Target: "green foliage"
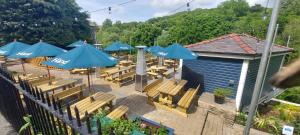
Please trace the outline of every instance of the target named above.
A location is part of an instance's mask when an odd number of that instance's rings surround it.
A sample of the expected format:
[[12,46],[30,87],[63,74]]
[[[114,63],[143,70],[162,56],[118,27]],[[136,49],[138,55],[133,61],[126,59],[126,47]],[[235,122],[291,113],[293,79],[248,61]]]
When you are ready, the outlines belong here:
[[90,34],[90,28],[88,20],[87,21],[88,15],[84,12],[80,12],[80,7],[76,4],[75,0],[0,0],[0,17],[1,29],[0,34],[2,38],[0,43],[4,43],[11,42],[15,38],[24,42],[30,43],[30,44],[38,42],[41,39],[47,42],[58,45],[66,45],[75,41],[79,39],[85,39],[89,40]]
[[235,122],[241,125],[245,125],[247,120],[247,115],[245,113],[241,112],[240,112],[236,115],[235,120]]
[[296,120],[298,116],[299,118],[300,116],[300,107],[295,106],[286,104],[281,104],[274,106],[273,110],[274,108],[274,110],[278,110],[280,114],[279,113],[279,118],[284,121],[290,123]]
[[300,135],[300,116],[298,116],[294,122],[293,123],[293,124],[295,128],[295,133],[296,135]]
[[20,135],[23,134],[24,131],[29,128],[30,129],[32,125],[31,121],[31,117],[33,116],[29,115],[28,116],[24,116],[23,119],[25,122],[25,124],[19,129],[19,133]]
[[290,88],[278,96],[276,98],[284,100],[291,102],[297,103],[300,104],[300,87],[293,87],[295,88]]
[[231,95],[232,94],[232,90],[228,88],[216,88],[214,91],[214,95],[220,97],[226,97]]
[[258,113],[254,119],[254,124],[255,128],[275,134],[280,134],[281,129],[280,122],[277,117],[271,116],[260,116]]
[[[101,113],[95,114],[93,119],[92,122],[93,122],[92,127],[97,127],[96,126],[96,120],[99,119],[101,123],[101,126],[103,135],[108,135],[110,134],[112,129],[113,129],[115,134],[118,135],[130,135],[135,131],[137,131],[146,135],[167,135],[168,133],[168,132],[165,126],[161,125],[160,128],[153,127],[149,127],[142,123],[141,120],[138,119],[134,120],[126,119],[122,119],[112,120],[106,117],[106,113],[102,111]],[[93,129],[96,130],[95,128]]]

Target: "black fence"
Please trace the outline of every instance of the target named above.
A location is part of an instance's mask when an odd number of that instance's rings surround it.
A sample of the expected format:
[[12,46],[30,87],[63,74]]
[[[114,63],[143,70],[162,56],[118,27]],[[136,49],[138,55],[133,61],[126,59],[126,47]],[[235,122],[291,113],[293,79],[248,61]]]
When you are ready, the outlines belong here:
[[[66,104],[63,108],[61,102],[57,99],[55,99],[47,94],[43,94],[40,90],[31,86],[28,82],[23,80],[19,80],[19,84],[16,84],[13,76],[8,72],[6,70],[0,69],[0,110],[3,115],[12,125],[17,132],[23,124],[24,125],[25,123],[23,119],[24,116],[31,115],[31,120],[32,128],[25,131],[24,134],[28,134],[28,135],[40,133],[44,135],[58,135],[81,134],[85,135],[89,134],[96,135],[102,135],[100,119],[97,119],[97,126],[96,130],[92,130],[91,125],[91,120],[92,116],[86,112],[85,115],[85,120],[81,121],[79,117],[79,111],[75,106],[74,110],[76,117],[72,117],[71,112],[70,105]],[[113,134],[113,129],[111,129],[111,134]]]

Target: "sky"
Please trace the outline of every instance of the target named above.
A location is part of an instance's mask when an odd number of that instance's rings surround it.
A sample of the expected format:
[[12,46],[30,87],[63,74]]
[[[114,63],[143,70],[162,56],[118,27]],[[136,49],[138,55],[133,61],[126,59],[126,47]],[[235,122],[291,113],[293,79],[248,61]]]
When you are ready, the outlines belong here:
[[[119,21],[123,22],[140,21],[144,21],[154,17],[159,17],[174,14],[174,13],[187,10],[186,3],[190,1],[190,9],[192,10],[198,8],[213,8],[225,0],[76,0],[77,4],[82,8],[82,11],[88,11],[90,15],[90,20],[95,22],[100,25],[106,19],[110,19],[114,22],[119,20]],[[266,7],[267,0],[247,0],[250,6],[256,4],[260,4]],[[108,7],[111,7],[111,13],[109,14]],[[268,7],[273,6],[271,0]],[[97,12],[91,12],[99,9],[103,9]],[[128,2],[127,4],[119,5],[119,4]]]

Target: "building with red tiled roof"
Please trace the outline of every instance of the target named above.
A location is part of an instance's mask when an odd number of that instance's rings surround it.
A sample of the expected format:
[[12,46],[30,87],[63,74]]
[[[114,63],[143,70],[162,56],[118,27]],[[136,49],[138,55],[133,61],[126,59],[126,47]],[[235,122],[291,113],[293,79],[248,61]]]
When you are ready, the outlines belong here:
[[[239,110],[247,110],[248,105],[250,104],[253,91],[264,45],[265,45],[265,41],[249,35],[243,34],[229,34],[220,37],[188,45],[186,47],[200,56],[195,60],[183,60],[182,78],[187,80],[193,84],[201,84],[203,91],[213,93],[216,88],[230,88],[233,92],[230,98],[235,99],[236,109]],[[279,70],[283,62],[284,56],[292,52],[294,49],[279,45],[274,45],[272,48],[272,56],[270,59],[264,84],[261,99],[260,101],[263,102],[268,100],[279,92],[279,90],[274,88],[267,82],[269,78]]]

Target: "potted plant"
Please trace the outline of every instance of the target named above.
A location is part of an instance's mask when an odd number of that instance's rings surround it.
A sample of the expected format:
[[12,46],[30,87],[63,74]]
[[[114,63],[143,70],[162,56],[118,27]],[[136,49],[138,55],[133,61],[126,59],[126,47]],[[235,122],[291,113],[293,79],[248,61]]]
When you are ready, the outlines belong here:
[[225,102],[225,98],[231,95],[232,91],[231,89],[225,88],[217,88],[216,90],[215,88],[214,95],[214,99],[216,103],[223,104]]

